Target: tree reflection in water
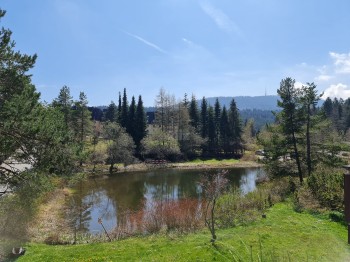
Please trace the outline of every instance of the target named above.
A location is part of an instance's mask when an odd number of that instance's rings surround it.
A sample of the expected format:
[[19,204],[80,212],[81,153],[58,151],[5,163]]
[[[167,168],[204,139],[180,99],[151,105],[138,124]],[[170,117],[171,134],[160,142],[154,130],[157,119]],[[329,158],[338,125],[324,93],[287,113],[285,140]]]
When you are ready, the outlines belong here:
[[[202,199],[202,190],[198,183],[200,179],[200,175],[206,172],[210,172],[214,173],[218,170],[175,170],[165,169],[163,170],[153,170],[145,172],[123,173],[112,177],[90,180],[82,182],[74,188],[76,192],[73,196],[71,200],[69,209],[71,210],[70,218],[72,226],[81,233],[101,233],[102,227],[97,223],[100,216],[107,230],[111,230],[124,220],[125,223],[125,214],[141,210],[145,211],[157,203],[172,201],[177,201],[181,199]],[[235,169],[229,169],[228,178],[232,187],[240,188],[243,193],[247,193],[255,189],[255,179],[262,174],[259,168],[237,168]]]

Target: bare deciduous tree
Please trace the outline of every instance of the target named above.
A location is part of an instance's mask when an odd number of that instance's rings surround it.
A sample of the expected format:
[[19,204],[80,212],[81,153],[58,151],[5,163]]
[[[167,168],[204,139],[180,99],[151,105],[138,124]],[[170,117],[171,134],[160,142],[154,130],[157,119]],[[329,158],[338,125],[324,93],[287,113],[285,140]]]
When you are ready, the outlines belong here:
[[200,183],[205,195],[206,203],[203,207],[204,207],[204,214],[205,224],[208,228],[211,233],[212,237],[211,242],[214,243],[217,237],[216,234],[215,224],[216,224],[215,212],[215,208],[217,203],[218,198],[225,192],[228,186],[229,180],[226,178],[227,170],[223,170],[213,175],[207,175],[203,177]]

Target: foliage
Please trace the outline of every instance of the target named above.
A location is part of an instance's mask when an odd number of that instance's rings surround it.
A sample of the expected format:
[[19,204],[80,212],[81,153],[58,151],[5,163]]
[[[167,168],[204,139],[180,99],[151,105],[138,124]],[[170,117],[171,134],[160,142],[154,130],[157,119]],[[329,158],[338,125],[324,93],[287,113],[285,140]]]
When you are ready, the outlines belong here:
[[107,148],[107,164],[110,164],[110,173],[112,173],[115,163],[122,163],[126,166],[134,161],[133,155],[135,146],[133,140],[119,124],[115,123],[107,123],[105,126],[105,138],[110,141]]
[[63,114],[64,116],[64,121],[67,129],[73,126],[72,118],[72,111],[73,101],[72,97],[70,93],[70,88],[67,86],[63,86],[60,90],[58,97],[52,102],[52,106],[59,109]]
[[278,115],[278,122],[280,123],[283,134],[285,137],[286,146],[292,148],[293,152],[293,159],[295,159],[297,167],[297,172],[301,185],[303,181],[303,174],[301,164],[301,160],[300,151],[298,145],[297,136],[301,129],[303,122],[303,116],[300,109],[301,106],[299,102],[300,90],[295,88],[295,80],[288,77],[281,80],[280,87],[277,92],[281,99],[278,101],[278,105],[282,110]]
[[161,128],[154,128],[141,142],[143,149],[143,153],[148,156],[151,156],[157,159],[166,159],[170,160],[174,159],[178,157],[180,153],[180,148],[177,140],[167,133],[161,130]]
[[311,174],[306,183],[322,206],[329,208],[333,210],[342,211],[344,210],[344,202],[343,204],[344,195],[343,182],[344,184],[343,172],[340,170],[321,165]]
[[[61,113],[56,110],[39,103],[40,95],[31,83],[31,77],[28,72],[34,65],[36,59],[36,55],[30,56],[14,51],[15,44],[11,39],[11,31],[7,29],[2,28],[0,32],[0,167],[0,183],[8,184],[12,186],[18,185],[31,176],[24,176],[22,165],[33,169],[33,171],[43,172],[54,171],[57,173],[68,173],[72,171],[71,159],[72,153],[70,141],[70,136],[66,132],[64,117]],[[0,10],[0,18],[4,16],[5,12]]]
[[118,119],[118,115],[117,108],[114,102],[112,100],[111,102],[107,108],[106,112],[105,110],[105,114],[104,118],[105,120],[110,122],[114,122]]
[[139,96],[137,105],[136,109],[135,124],[135,133],[133,137],[136,146],[136,150],[139,154],[141,150],[141,142],[143,138],[147,135],[147,118],[144,110],[142,98],[143,97]]

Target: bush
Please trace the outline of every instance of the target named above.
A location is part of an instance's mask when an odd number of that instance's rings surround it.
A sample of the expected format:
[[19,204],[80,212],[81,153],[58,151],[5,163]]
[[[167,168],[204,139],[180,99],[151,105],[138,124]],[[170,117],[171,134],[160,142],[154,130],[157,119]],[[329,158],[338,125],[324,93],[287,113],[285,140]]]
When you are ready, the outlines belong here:
[[344,209],[343,198],[344,200],[343,179],[343,174],[341,170],[323,166],[320,166],[311,174],[307,181],[307,184],[316,198],[322,206],[332,209],[332,210],[343,211]]
[[244,195],[239,191],[233,191],[224,195],[218,200],[217,209],[218,227],[230,227],[242,224],[246,224],[256,220],[264,213],[266,209],[278,202],[283,201],[290,193],[290,188],[288,178],[279,178],[259,185],[256,190]]

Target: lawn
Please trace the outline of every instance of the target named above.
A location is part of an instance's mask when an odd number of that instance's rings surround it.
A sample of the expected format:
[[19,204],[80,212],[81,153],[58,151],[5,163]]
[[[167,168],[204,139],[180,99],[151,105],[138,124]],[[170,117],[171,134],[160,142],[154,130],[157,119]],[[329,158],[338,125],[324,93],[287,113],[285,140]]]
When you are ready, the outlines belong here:
[[350,248],[347,244],[347,231],[344,225],[330,220],[327,215],[314,215],[306,213],[298,213],[294,211],[289,203],[280,203],[268,210],[266,219],[262,219],[249,225],[226,229],[218,230],[218,239],[215,245],[210,244],[210,234],[205,230],[197,233],[180,236],[173,234],[154,235],[141,237],[135,237],[120,241],[108,243],[97,243],[67,246],[53,246],[30,243],[26,245],[27,253],[17,261],[350,261]]

